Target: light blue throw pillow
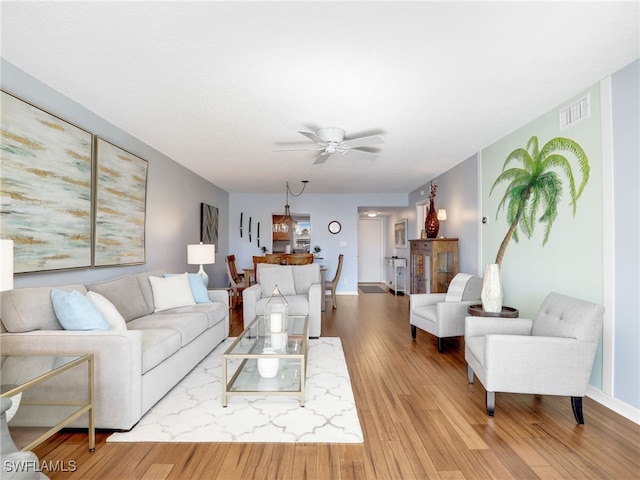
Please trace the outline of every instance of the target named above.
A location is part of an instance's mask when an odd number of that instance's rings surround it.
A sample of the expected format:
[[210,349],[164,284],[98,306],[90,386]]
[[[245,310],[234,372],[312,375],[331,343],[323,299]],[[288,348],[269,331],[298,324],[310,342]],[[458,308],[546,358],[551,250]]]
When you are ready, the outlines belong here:
[[69,292],[57,289],[51,289],[51,298],[54,311],[58,320],[65,330],[79,330],[83,331],[96,330],[110,330],[109,325],[104,316],[96,306],[88,299],[83,294],[76,290]]
[[[201,275],[197,274],[189,273],[188,276],[190,286],[194,299],[196,303],[211,303],[206,286],[205,286]],[[166,277],[170,277],[178,274],[165,273],[163,276]]]

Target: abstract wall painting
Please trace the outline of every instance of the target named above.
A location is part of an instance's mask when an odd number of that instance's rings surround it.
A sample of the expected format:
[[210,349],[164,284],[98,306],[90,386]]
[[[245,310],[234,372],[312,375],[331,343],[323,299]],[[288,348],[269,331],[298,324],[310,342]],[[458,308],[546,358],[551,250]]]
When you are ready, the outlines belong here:
[[211,244],[218,245],[218,208],[201,202],[201,236],[200,241],[206,244]]
[[21,273],[87,267],[91,266],[92,190],[92,134],[4,92],[1,92],[0,171],[0,237],[14,240],[14,272]]
[[95,241],[94,266],[113,266],[145,263],[145,230],[146,190],[148,162],[100,138],[97,138],[96,145]]

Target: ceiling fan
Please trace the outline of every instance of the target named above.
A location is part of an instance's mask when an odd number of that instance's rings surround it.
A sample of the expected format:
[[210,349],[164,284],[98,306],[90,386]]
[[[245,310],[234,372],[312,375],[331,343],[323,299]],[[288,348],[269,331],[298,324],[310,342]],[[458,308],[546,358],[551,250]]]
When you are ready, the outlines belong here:
[[362,150],[358,150],[358,148],[385,143],[381,137],[376,135],[356,138],[345,140],[345,130],[337,127],[326,127],[318,129],[315,133],[300,131],[298,132],[310,139],[318,145],[318,147],[297,148],[274,150],[277,151],[295,151],[310,150],[322,152],[314,162],[314,165],[324,163],[332,154],[339,153],[343,155],[347,154],[352,157],[356,157],[373,159],[379,157],[376,154]]

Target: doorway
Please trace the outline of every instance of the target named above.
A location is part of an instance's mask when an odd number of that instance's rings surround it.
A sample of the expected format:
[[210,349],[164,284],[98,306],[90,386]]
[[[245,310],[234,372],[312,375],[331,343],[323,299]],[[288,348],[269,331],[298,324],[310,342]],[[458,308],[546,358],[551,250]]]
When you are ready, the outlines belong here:
[[359,219],[358,226],[358,283],[384,283],[383,273],[384,269],[384,227],[383,218],[375,218]]

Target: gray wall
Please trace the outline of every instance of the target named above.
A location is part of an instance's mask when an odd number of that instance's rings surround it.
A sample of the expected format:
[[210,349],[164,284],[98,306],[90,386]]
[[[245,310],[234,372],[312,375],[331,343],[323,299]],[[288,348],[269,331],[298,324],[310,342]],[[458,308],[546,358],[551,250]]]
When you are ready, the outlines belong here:
[[636,61],[612,76],[612,116],[614,172],[614,289],[614,396],[631,405],[640,408],[640,246],[640,196],[639,192],[640,178],[640,142],[639,138],[640,126],[640,93],[639,89],[640,61]]
[[187,244],[199,242],[200,228],[200,202],[218,207],[220,216],[216,263],[205,267],[210,277],[210,286],[227,286],[224,256],[228,250],[228,223],[229,197],[228,193],[202,178],[65,96],[44,84],[2,59],[0,84],[3,90],[88,131],[144,159],[149,162],[148,175],[146,225],[146,264],[126,267],[108,267],[16,275],[14,283],[16,287],[47,285],[61,285],[69,283],[88,283],[132,273],[161,268],[171,272],[197,271],[198,267],[186,265]]
[[[435,178],[438,188],[434,203],[436,209],[447,209],[447,220],[441,224],[441,229],[439,233],[449,237],[459,239],[459,272],[482,275],[479,258],[480,234],[479,183],[479,172],[477,155],[475,155]],[[409,204],[414,205],[428,201],[429,190],[428,182],[409,194]],[[414,227],[410,227],[410,231],[416,231]],[[423,224],[424,218],[418,220]]]

